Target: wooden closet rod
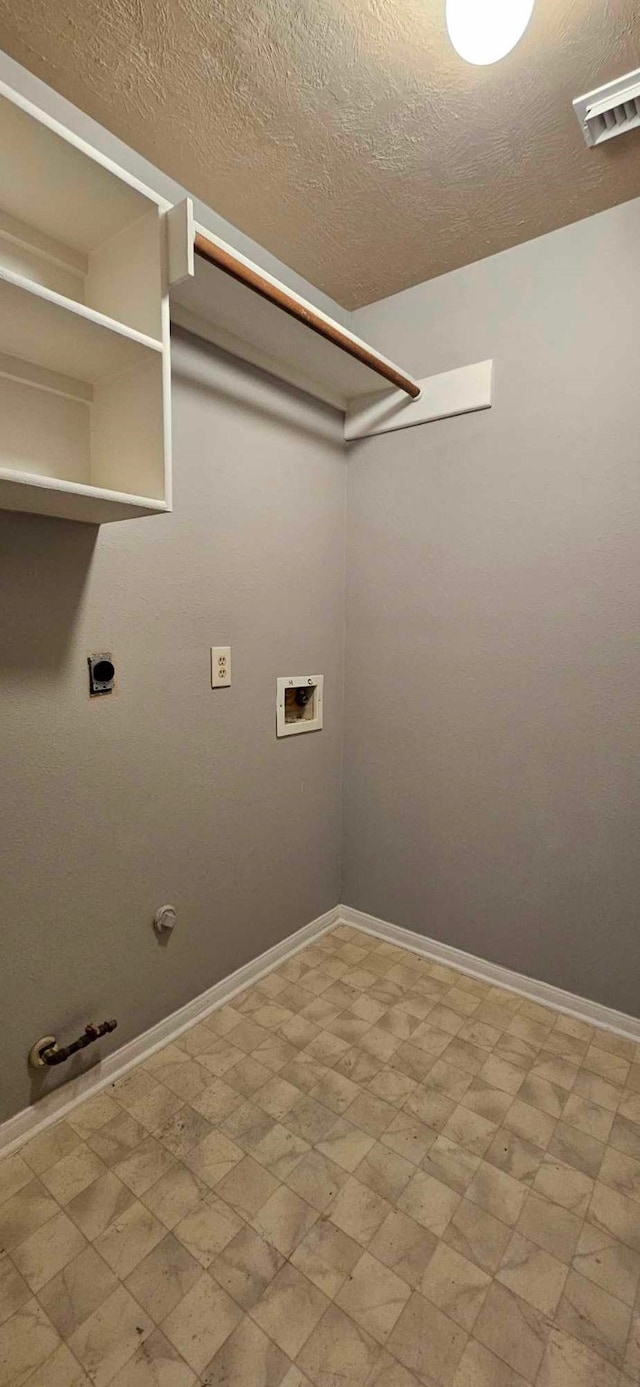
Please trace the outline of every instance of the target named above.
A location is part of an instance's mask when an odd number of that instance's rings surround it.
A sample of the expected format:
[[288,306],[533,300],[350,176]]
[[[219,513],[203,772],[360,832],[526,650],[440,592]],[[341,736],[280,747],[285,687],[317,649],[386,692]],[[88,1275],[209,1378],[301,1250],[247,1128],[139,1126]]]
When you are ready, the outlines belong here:
[[326,321],[322,315],[301,303],[284,289],[273,284],[257,270],[246,265],[231,253],[217,245],[201,233],[195,232],[194,247],[196,254],[241,283],[372,370],[412,398],[417,399],[421,393],[420,386],[413,380],[379,357],[373,350],[354,340],[336,324]]

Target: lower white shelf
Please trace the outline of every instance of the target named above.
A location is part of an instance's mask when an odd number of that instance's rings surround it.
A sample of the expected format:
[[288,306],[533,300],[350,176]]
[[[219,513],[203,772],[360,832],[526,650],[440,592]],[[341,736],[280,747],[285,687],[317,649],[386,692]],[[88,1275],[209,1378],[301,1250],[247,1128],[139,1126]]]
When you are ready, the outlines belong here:
[[166,512],[170,509],[165,502],[145,497],[135,496],[85,484],[42,475],[23,473],[0,467],[0,508],[98,524]]
[[171,509],[169,472],[165,448],[163,355],[151,351],[131,369],[93,384],[0,353],[0,507],[98,523]]

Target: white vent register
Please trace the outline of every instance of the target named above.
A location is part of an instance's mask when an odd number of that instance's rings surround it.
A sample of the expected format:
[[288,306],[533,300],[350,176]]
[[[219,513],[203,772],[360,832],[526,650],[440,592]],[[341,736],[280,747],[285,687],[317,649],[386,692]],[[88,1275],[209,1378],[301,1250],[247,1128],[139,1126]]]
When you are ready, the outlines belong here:
[[587,146],[595,147],[617,136],[640,128],[640,68],[618,79],[574,100],[573,106]]

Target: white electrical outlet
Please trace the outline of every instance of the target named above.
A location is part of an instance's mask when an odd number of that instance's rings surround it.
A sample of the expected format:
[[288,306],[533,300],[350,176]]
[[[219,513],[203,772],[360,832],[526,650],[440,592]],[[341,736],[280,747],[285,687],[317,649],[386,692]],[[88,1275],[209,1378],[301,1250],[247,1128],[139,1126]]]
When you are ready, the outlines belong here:
[[231,647],[211,647],[211,688],[228,687],[231,683]]

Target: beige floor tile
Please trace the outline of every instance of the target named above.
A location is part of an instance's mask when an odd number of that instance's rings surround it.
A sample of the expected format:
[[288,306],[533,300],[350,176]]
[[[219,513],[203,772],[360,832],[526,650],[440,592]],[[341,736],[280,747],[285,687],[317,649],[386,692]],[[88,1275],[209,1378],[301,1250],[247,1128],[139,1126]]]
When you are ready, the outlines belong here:
[[555,1324],[617,1367],[621,1369],[631,1322],[631,1309],[621,1301],[575,1271],[571,1271],[567,1279],[563,1296],[555,1317]]
[[422,1083],[433,1065],[435,1057],[426,1050],[416,1045],[412,1042],[402,1042],[393,1056],[393,1067],[418,1083]]
[[397,1207],[419,1224],[440,1238],[447,1227],[460,1201],[460,1195],[441,1181],[422,1171],[417,1171],[397,1201]]
[[34,1233],[59,1212],[57,1205],[42,1184],[36,1178],[32,1180],[0,1205],[0,1248],[10,1251]]
[[487,1161],[483,1161],[466,1191],[466,1198],[505,1223],[512,1225],[516,1223],[526,1201],[528,1192],[527,1187]]
[[526,1387],[524,1379],[473,1338],[469,1342],[461,1359],[451,1387]]
[[472,1083],[472,1076],[449,1062],[447,1049],[446,1057],[435,1061],[425,1081],[425,1089],[442,1093],[458,1104]]
[[329,1069],[326,1073],[311,1090],[311,1096],[338,1115],[342,1114],[353,1102],[360,1093],[359,1086],[349,1078],[333,1070]]
[[201,1201],[191,1209],[173,1230],[177,1239],[198,1262],[201,1266],[206,1268],[240,1230],[243,1225],[240,1215],[227,1202],[214,1197]]
[[324,1212],[348,1178],[347,1172],[321,1152],[316,1150],[311,1150],[300,1159],[285,1179],[291,1189],[320,1213]]
[[127,1112],[118,1109],[117,1114],[87,1138],[87,1145],[102,1162],[105,1167],[112,1168],[123,1160],[143,1142],[147,1135],[146,1129]]
[[210,1074],[196,1061],[184,1056],[185,1062],[179,1066],[171,1067],[168,1072],[163,1075],[162,1082],[175,1094],[191,1105],[197,1097],[206,1087],[210,1079]]
[[69,1338],[69,1347],[81,1364],[96,1387],[106,1387],[154,1330],[152,1321],[123,1286],[119,1286],[83,1323]]
[[610,1110],[602,1107],[575,1093],[571,1093],[568,1098],[563,1113],[563,1121],[601,1142],[607,1142],[615,1114]]
[[357,1168],[356,1175],[357,1180],[391,1203],[395,1203],[415,1172],[414,1165],[387,1147],[377,1141]]
[[565,1209],[532,1191],[528,1198],[517,1223],[517,1231],[562,1261],[570,1263],[575,1252],[583,1221],[569,1210]]
[[609,1139],[609,1145],[636,1160],[640,1160],[640,1127],[624,1118],[618,1115],[614,1120]]
[[514,1096],[521,1087],[525,1077],[523,1070],[518,1066],[499,1056],[490,1055],[485,1062],[478,1075],[479,1081]]
[[29,1286],[32,1292],[36,1293],[74,1258],[79,1254],[86,1245],[83,1235],[64,1212],[60,1211],[24,1241],[13,1248],[12,1257],[17,1268]]
[[400,1111],[380,1138],[381,1144],[394,1151],[415,1166],[420,1164],[436,1140],[436,1133],[414,1116],[405,1111]]
[[258,1326],[246,1317],[225,1342],[206,1369],[203,1381],[209,1387],[257,1387],[279,1387],[291,1367],[290,1361],[272,1340],[268,1338]]
[[210,1188],[214,1189],[223,1179],[243,1158],[242,1149],[220,1132],[214,1129],[206,1138],[191,1149],[184,1157],[184,1162],[192,1172]]
[[577,1074],[573,1091],[590,1102],[615,1113],[621,1100],[623,1091],[622,1087],[611,1083],[588,1070],[582,1069]]
[[69,1263],[39,1291],[39,1299],[49,1318],[63,1338],[68,1339],[73,1333],[117,1288],[118,1283],[112,1271],[91,1246],[86,1246],[82,1252]]
[[433,1304],[418,1293],[413,1292],[410,1300],[402,1313],[388,1342],[388,1348],[405,1366],[422,1380],[428,1383],[434,1382],[440,1387],[451,1387],[467,1341],[466,1332]]
[[619,1112],[622,1117],[635,1124],[640,1126],[640,1094],[629,1090],[625,1090],[619,1106]]
[[42,1182],[60,1205],[66,1205],[105,1172],[104,1164],[97,1155],[84,1144],[82,1144],[54,1165],[42,1173]]
[[616,1296],[630,1306],[634,1305],[640,1284],[640,1255],[620,1242],[606,1230],[585,1222],[582,1227],[573,1263],[574,1269],[593,1282],[607,1290],[615,1291]]
[[233,1207],[242,1218],[249,1220],[256,1215],[261,1207],[279,1189],[279,1181],[270,1172],[251,1157],[244,1157],[217,1186],[216,1193],[227,1203]]
[[463,1198],[455,1211],[444,1235],[444,1241],[470,1260],[474,1261],[487,1272],[495,1273],[500,1265],[511,1237],[511,1229],[504,1223],[478,1206]]
[[7,1320],[31,1298],[31,1293],[28,1286],[11,1261],[8,1255],[0,1254],[0,1326]]
[[328,1220],[321,1218],[311,1228],[291,1256],[291,1263],[329,1298],[334,1298],[362,1256],[362,1247]]
[[298,1358],[299,1367],[315,1387],[336,1387],[344,1382],[344,1387],[365,1387],[369,1382],[376,1367],[380,1362],[382,1352],[380,1346],[347,1316],[335,1306],[331,1305],[308,1339]]
[[543,1149],[547,1147],[553,1135],[556,1124],[556,1119],[518,1098],[513,1103],[503,1119],[503,1125],[520,1137]]
[[491,1125],[494,1129],[502,1124],[505,1115],[514,1101],[513,1094],[502,1089],[492,1086],[479,1077],[475,1077],[461,1101],[462,1107],[482,1118]]
[[156,1131],[156,1139],[167,1152],[182,1160],[190,1150],[209,1135],[212,1129],[211,1123],[201,1111],[192,1106],[185,1105],[169,1118],[167,1122]]
[[84,1142],[111,1119],[119,1114],[120,1108],[109,1093],[103,1092],[98,1094],[93,1098],[82,1103],[67,1116],[66,1121]]
[[483,1157],[491,1144],[497,1129],[496,1124],[461,1103],[449,1116],[442,1128],[443,1134],[473,1154],[479,1157]]
[[61,1344],[54,1352],[27,1380],[25,1387],[91,1387],[90,1381],[81,1366],[72,1354],[67,1345]]
[[318,1144],[318,1150],[339,1166],[348,1172],[353,1172],[374,1144],[376,1137],[358,1128],[345,1118],[338,1118],[324,1137]]
[[67,1204],[67,1213],[91,1242],[111,1223],[121,1216],[134,1203],[134,1196],[110,1170],[96,1180]]
[[168,1234],[136,1267],[126,1281],[127,1288],[136,1300],[156,1323],[161,1322],[175,1307],[202,1276],[202,1267],[172,1234]]
[[456,1038],[450,1043],[445,1053],[446,1061],[469,1075],[472,1079],[476,1077],[486,1062],[487,1056],[485,1051],[463,1040]]
[[423,1295],[463,1328],[470,1332],[480,1311],[491,1282],[490,1276],[450,1246],[440,1243],[433,1255],[422,1278],[420,1290]]
[[[130,1110],[131,1116],[143,1126],[150,1133],[154,1133],[164,1125],[183,1105],[183,1099],[172,1092],[163,1084],[159,1084],[154,1092],[149,1094],[138,1103],[134,1104]],[[211,1057],[207,1055],[204,1060],[210,1061]]]
[[558,1055],[552,1055],[542,1050],[533,1064],[530,1072],[532,1077],[543,1079],[568,1091],[573,1090],[579,1071],[579,1065],[575,1062]]
[[543,1077],[528,1073],[519,1091],[518,1095],[521,1100],[532,1107],[540,1110],[556,1121],[561,1117],[566,1100],[566,1090],[558,1084],[549,1081]]
[[368,1253],[364,1253],[335,1297],[336,1304],[373,1338],[382,1343],[386,1341],[411,1294],[411,1288],[390,1269]]
[[600,1182],[596,1182],[593,1193],[588,1215],[589,1221],[606,1230],[640,1254],[640,1215],[637,1202],[619,1193]]
[[252,1229],[242,1227],[213,1261],[209,1272],[228,1294],[246,1311],[250,1310],[260,1299],[267,1287],[284,1263],[284,1257],[274,1246],[263,1239]]
[[502,1034],[493,1051],[494,1055],[528,1072],[539,1052],[538,1046],[512,1035],[507,1032]]
[[541,1149],[506,1128],[500,1128],[486,1152],[485,1160],[490,1164],[494,1165],[516,1180],[527,1185],[532,1184],[543,1159],[543,1153]]
[[618,1374],[616,1369],[562,1329],[553,1327],[550,1333],[548,1343],[538,1379],[538,1387],[618,1387]]
[[386,1067],[379,1070],[367,1083],[368,1092],[397,1108],[401,1108],[416,1088],[416,1080],[395,1069]]
[[534,1191],[566,1209],[570,1210],[581,1218],[586,1216],[593,1189],[594,1182],[584,1174],[547,1155],[538,1170],[533,1185]]
[[418,1387],[417,1379],[390,1355],[384,1352],[380,1360],[368,1382],[367,1387]]
[[637,1383],[640,1379],[640,1313],[633,1316],[631,1329],[627,1345],[623,1369],[625,1377],[621,1382],[620,1387],[626,1387],[626,1383]]
[[0,1160],[0,1206],[33,1181],[33,1172],[20,1155],[16,1154]]
[[392,1104],[386,1102],[367,1091],[361,1091],[358,1096],[345,1111],[344,1117],[360,1130],[378,1138],[389,1126],[396,1115],[396,1110]]
[[423,1171],[446,1184],[453,1190],[461,1194],[466,1190],[480,1164],[480,1157],[466,1150],[444,1134],[440,1134],[433,1143],[420,1165]]
[[[114,1098],[119,1106],[130,1112],[135,1105],[158,1091],[161,1086],[146,1067],[138,1066],[113,1084],[111,1091]],[[201,1033],[201,1027],[195,1026],[180,1038],[180,1046],[188,1053],[193,1049],[197,1048],[197,1042]]]
[[549,1334],[549,1322],[539,1311],[495,1281],[489,1290],[483,1307],[474,1328],[474,1337],[528,1382],[534,1384],[542,1359]]
[[391,1209],[389,1202],[361,1183],[354,1177],[350,1177],[326,1213],[334,1224],[363,1246],[367,1246]]
[[196,1376],[175,1349],[160,1331],[156,1330],[145,1342],[113,1380],[112,1387],[196,1387]]
[[35,1175],[39,1175],[72,1151],[80,1144],[81,1138],[66,1122],[59,1122],[33,1139],[21,1148],[20,1155]]
[[[211,1121],[217,1122],[236,1106],[232,1097],[228,1097],[227,1093],[249,1096],[267,1082],[271,1071],[261,1064],[252,1056],[247,1056],[226,1072],[225,1079],[216,1081],[203,1091],[193,1106]],[[284,1077],[294,1081],[289,1075],[282,1072]]]
[[34,1299],[29,1299],[0,1329],[0,1387],[21,1387],[35,1370],[48,1359],[59,1346],[60,1341],[56,1332],[42,1309]]
[[138,1198],[148,1190],[158,1180],[176,1167],[175,1159],[154,1137],[148,1137],[139,1147],[114,1167],[114,1173]]
[[[600,1181],[621,1194],[640,1203],[640,1161],[609,1146],[606,1148],[599,1176]],[[640,1208],[637,1215],[640,1219]]]
[[414,1289],[419,1287],[423,1276],[438,1244],[437,1236],[394,1207],[387,1216],[369,1244],[369,1251],[381,1262]]
[[250,1312],[252,1318],[278,1347],[292,1358],[296,1357],[323,1315],[329,1304],[328,1298],[295,1267],[287,1262],[269,1284],[261,1298]]
[[335,1125],[336,1114],[318,1102],[309,1095],[303,1095],[287,1114],[287,1126],[290,1131],[307,1143],[315,1145],[323,1139]]
[[285,1257],[289,1257],[298,1244],[318,1217],[317,1211],[291,1189],[282,1185],[262,1206],[252,1221],[252,1226],[256,1232],[277,1248]]
[[205,1273],[162,1323],[162,1331],[195,1372],[201,1374],[242,1318],[242,1312],[232,1299]]
[[174,1228],[189,1211],[207,1195],[209,1188],[200,1181],[183,1164],[177,1164],[141,1195],[141,1201],[168,1230]]
[[310,1149],[309,1144],[278,1122],[274,1122],[266,1130],[256,1131],[248,1136],[247,1140],[242,1143],[248,1154],[267,1169],[277,1180],[287,1180],[290,1175]]
[[456,1109],[456,1102],[443,1093],[430,1089],[423,1084],[416,1089],[407,1101],[404,1111],[416,1118],[434,1131],[439,1132],[443,1130]]
[[498,1280],[515,1294],[548,1316],[552,1316],[557,1309],[568,1275],[568,1266],[516,1232],[510,1242],[497,1275]]
[[166,1229],[144,1205],[137,1201],[102,1232],[95,1241],[95,1248],[121,1280],[125,1279],[138,1264],[164,1237]]
[[593,1178],[597,1178],[604,1154],[604,1144],[596,1139],[563,1121],[559,1121],[548,1147],[548,1154],[558,1159]]

